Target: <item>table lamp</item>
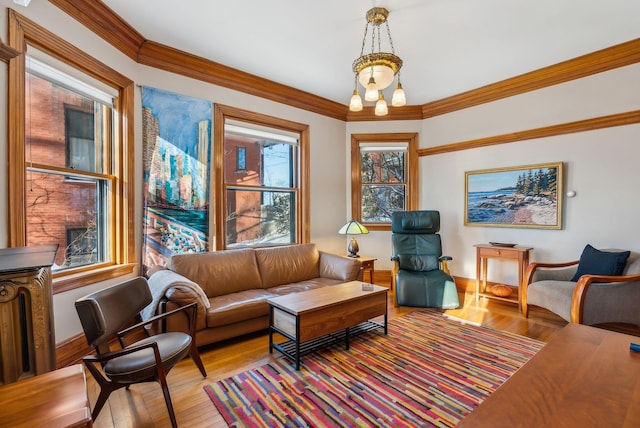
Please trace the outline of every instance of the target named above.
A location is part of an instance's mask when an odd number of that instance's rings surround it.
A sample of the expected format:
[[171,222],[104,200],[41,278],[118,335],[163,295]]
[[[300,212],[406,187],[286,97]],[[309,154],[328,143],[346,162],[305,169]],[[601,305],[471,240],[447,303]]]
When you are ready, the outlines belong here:
[[370,233],[369,232],[366,227],[354,219],[352,219],[342,227],[338,232],[339,234],[346,235],[352,235],[348,247],[348,257],[355,258],[359,257],[358,253],[359,247],[354,235],[366,234]]

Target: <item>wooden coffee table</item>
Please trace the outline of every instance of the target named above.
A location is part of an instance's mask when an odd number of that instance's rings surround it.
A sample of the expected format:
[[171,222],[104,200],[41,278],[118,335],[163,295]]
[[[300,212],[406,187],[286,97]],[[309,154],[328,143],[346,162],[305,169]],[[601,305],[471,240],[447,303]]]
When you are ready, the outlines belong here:
[[[367,330],[373,328],[382,328],[387,335],[387,298],[388,288],[355,281],[340,284],[272,298],[268,300],[270,307],[269,350],[271,354],[274,348],[293,360],[297,370],[299,370],[301,352],[331,343],[344,340],[346,349],[349,349],[349,336],[359,330]],[[274,333],[278,333],[290,340],[280,343],[274,343]],[[384,324],[375,323],[370,320],[379,316],[384,316]]]

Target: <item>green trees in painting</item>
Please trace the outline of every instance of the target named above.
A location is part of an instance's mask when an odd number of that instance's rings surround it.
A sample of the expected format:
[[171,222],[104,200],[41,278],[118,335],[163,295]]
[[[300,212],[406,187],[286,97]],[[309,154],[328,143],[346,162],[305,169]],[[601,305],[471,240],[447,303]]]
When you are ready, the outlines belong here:
[[543,195],[549,197],[555,198],[557,186],[557,173],[556,168],[549,168],[545,169],[538,169],[535,173],[531,169],[519,175],[516,183],[515,192],[524,195]]

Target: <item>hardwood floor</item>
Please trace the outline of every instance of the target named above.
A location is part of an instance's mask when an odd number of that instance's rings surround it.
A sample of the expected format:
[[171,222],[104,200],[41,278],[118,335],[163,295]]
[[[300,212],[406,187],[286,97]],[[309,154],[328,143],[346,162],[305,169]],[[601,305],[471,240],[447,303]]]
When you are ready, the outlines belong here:
[[[202,378],[196,367],[190,359],[183,360],[172,369],[167,377],[178,424],[184,427],[226,427],[225,423],[204,391],[203,386],[225,377],[263,364],[279,356],[276,352],[271,356],[268,352],[268,336],[267,331],[201,348],[201,356],[208,372],[208,378]],[[527,320],[518,311],[515,305],[482,299],[477,306],[471,294],[459,296],[465,301],[461,309],[444,311],[449,315],[497,329],[511,332],[547,342],[567,323],[551,314],[533,311]],[[94,424],[95,428],[126,427],[162,427],[171,426],[160,387],[157,383],[133,385],[129,390],[123,389],[113,392]],[[417,309],[406,307],[394,307],[390,293],[389,312],[390,319],[404,315]],[[88,374],[89,397],[92,409],[99,392],[97,385]]]

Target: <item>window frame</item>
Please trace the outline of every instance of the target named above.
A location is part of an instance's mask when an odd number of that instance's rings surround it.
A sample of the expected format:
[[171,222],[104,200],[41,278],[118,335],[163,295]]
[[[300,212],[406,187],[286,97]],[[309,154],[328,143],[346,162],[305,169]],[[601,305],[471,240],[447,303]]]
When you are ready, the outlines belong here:
[[310,157],[309,150],[309,126],[307,125],[220,104],[214,104],[214,146],[213,150],[214,172],[213,177],[215,190],[212,203],[215,204],[214,220],[215,224],[215,246],[217,250],[227,249],[226,236],[226,186],[224,176],[224,147],[225,125],[226,120],[233,120],[282,130],[299,134],[300,138],[298,145],[299,154],[298,177],[298,198],[295,215],[295,243],[310,243],[310,220],[309,185],[310,181],[309,162]]
[[112,191],[113,203],[108,214],[110,219],[110,236],[109,240],[110,262],[53,273],[53,293],[58,293],[136,272],[138,268],[135,250],[134,209],[135,205],[134,180],[134,82],[41,26],[9,9],[9,30],[8,45],[21,53],[8,61],[8,164],[8,247],[26,246],[26,207],[25,112],[25,80],[26,70],[25,57],[29,45],[118,91],[113,108],[115,123],[113,148],[110,159],[106,160],[113,174],[115,182]]
[[352,218],[360,222],[370,230],[391,230],[391,222],[362,222],[362,183],[361,154],[360,145],[365,142],[369,147],[379,144],[382,146],[389,143],[407,143],[407,147],[405,155],[405,176],[406,182],[405,205],[405,210],[418,210],[418,133],[375,133],[371,134],[351,134],[351,208]]

